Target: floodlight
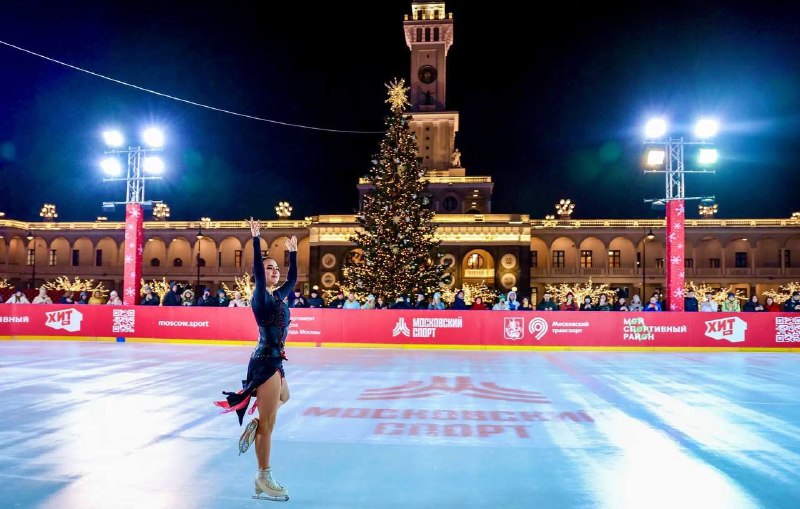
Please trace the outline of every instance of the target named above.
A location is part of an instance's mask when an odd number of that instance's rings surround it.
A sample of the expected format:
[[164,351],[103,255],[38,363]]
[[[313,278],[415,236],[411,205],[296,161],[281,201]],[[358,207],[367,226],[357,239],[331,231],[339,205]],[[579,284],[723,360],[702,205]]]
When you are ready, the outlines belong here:
[[717,149],[711,148],[704,148],[700,150],[698,156],[698,164],[703,165],[711,165],[717,162],[718,158],[718,153]]
[[652,149],[648,151],[646,164],[649,166],[663,166],[666,155],[665,151],[661,149]]
[[150,156],[145,158],[143,162],[143,168],[145,172],[152,174],[159,174],[163,173],[165,167],[162,159],[154,156]]
[[708,118],[704,118],[697,121],[695,128],[695,134],[699,139],[705,140],[714,137],[717,133],[719,129],[719,124],[717,120]]
[[106,174],[113,177],[119,176],[122,172],[122,168],[120,163],[117,158],[110,157],[105,159],[101,162],[101,167]]
[[124,143],[124,138],[121,132],[116,130],[109,130],[103,132],[103,137],[106,144],[110,147],[121,147]]
[[152,127],[145,130],[142,135],[144,142],[149,146],[155,148],[159,148],[163,146],[164,142],[164,137],[162,132],[158,128]]
[[646,139],[657,139],[662,137],[666,134],[667,130],[667,123],[665,119],[661,118],[655,118],[648,121],[645,127],[645,133]]

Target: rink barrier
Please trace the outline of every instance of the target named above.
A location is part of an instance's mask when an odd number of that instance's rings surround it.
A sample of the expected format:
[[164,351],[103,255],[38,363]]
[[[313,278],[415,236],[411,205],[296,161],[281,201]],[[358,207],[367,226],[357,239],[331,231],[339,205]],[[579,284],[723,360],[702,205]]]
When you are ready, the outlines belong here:
[[[619,350],[677,349],[727,351],[800,351],[800,314],[796,313],[572,312],[543,312],[293,309],[287,342],[288,347],[304,347],[532,350],[596,349]],[[73,340],[230,345],[254,345],[258,331],[249,308],[162,307],[90,305],[30,305],[0,305],[0,339]]]

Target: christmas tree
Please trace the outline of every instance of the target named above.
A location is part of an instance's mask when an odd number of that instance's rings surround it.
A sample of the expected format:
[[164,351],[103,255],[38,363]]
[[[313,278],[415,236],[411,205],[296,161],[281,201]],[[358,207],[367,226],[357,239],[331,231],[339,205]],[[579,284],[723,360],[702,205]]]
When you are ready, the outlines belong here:
[[357,291],[392,297],[417,291],[429,294],[438,289],[445,269],[439,262],[439,241],[435,239],[436,226],[432,222],[434,212],[430,208],[430,201],[425,192],[427,184],[423,178],[425,171],[417,154],[417,143],[409,125],[410,117],[403,113],[409,105],[403,80],[395,80],[387,86],[389,98],[385,101],[391,106],[391,115],[386,119],[387,131],[380,145],[380,151],[373,160],[367,177],[373,187],[365,194],[362,208],[357,217],[362,229],[350,239],[363,251],[363,256],[353,259],[344,267],[342,284]]

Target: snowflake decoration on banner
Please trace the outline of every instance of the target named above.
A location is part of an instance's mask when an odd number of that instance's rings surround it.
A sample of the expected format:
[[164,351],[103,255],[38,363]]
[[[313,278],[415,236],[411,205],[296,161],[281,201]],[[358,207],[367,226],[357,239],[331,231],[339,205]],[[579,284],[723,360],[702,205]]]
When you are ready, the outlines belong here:
[[132,288],[129,288],[125,290],[126,295],[131,296],[132,296],[136,293],[135,292]]
[[680,265],[682,260],[680,256],[672,256],[670,260],[671,265]]
[[685,278],[685,273],[684,271],[680,271],[679,273],[678,271],[678,277],[682,279]]
[[676,213],[683,215],[685,212],[685,207],[682,202],[676,209]]
[[136,277],[136,273],[134,271],[130,271],[132,272],[129,272],[129,276],[130,278],[134,278]]
[[124,259],[124,262],[126,265],[132,263],[133,260],[131,256],[130,255],[126,255]]
[[130,244],[129,242],[129,247],[132,248],[136,247],[135,246],[135,245],[132,241]]
[[676,311],[678,308],[677,304],[673,304],[675,303],[671,304],[670,305],[670,310],[672,311]]
[[670,242],[673,242],[677,240],[677,235],[674,231],[669,234],[668,238]]
[[677,299],[680,299],[684,297],[684,289],[682,288],[676,288],[673,292],[673,297]]
[[134,218],[138,218],[139,217],[139,213],[138,209],[135,208],[131,210],[130,216]]
[[676,246],[676,250],[677,249],[681,250],[684,249],[684,245],[682,243],[678,243]]

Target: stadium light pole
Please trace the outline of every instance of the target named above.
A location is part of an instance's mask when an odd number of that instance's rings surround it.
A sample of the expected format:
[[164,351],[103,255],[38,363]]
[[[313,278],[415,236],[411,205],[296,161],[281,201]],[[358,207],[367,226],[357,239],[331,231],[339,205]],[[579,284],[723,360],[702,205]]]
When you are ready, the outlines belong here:
[[[105,151],[106,157],[100,165],[108,177],[104,178],[104,182],[113,181],[126,181],[126,194],[124,202],[103,202],[103,210],[113,211],[116,205],[124,205],[126,212],[123,305],[135,305],[140,290],[141,282],[143,243],[143,207],[151,207],[159,202],[145,200],[145,184],[147,180],[160,179],[164,169],[163,160],[151,154],[161,151],[164,141],[163,133],[158,129],[151,126],[142,133],[142,140],[145,146],[138,145],[122,148],[126,141],[120,131],[112,130],[104,131],[103,137],[109,150]],[[122,166],[119,159],[124,155],[127,160],[126,176],[122,176]]]
[[[687,140],[682,137],[665,137],[667,133],[667,123],[665,119],[657,118],[649,120],[645,127],[645,144],[648,148],[645,173],[665,173],[665,197],[656,199],[646,199],[645,202],[664,202],[666,209],[666,291],[670,301],[669,311],[684,311],[685,261],[685,200],[701,200],[705,203],[713,202],[713,197],[685,197],[685,173],[715,173],[714,166],[718,157],[717,151],[708,140],[716,135],[718,128],[718,121],[706,118],[700,119],[695,126],[695,140]],[[685,146],[700,146],[696,170],[686,170],[684,163]]]

